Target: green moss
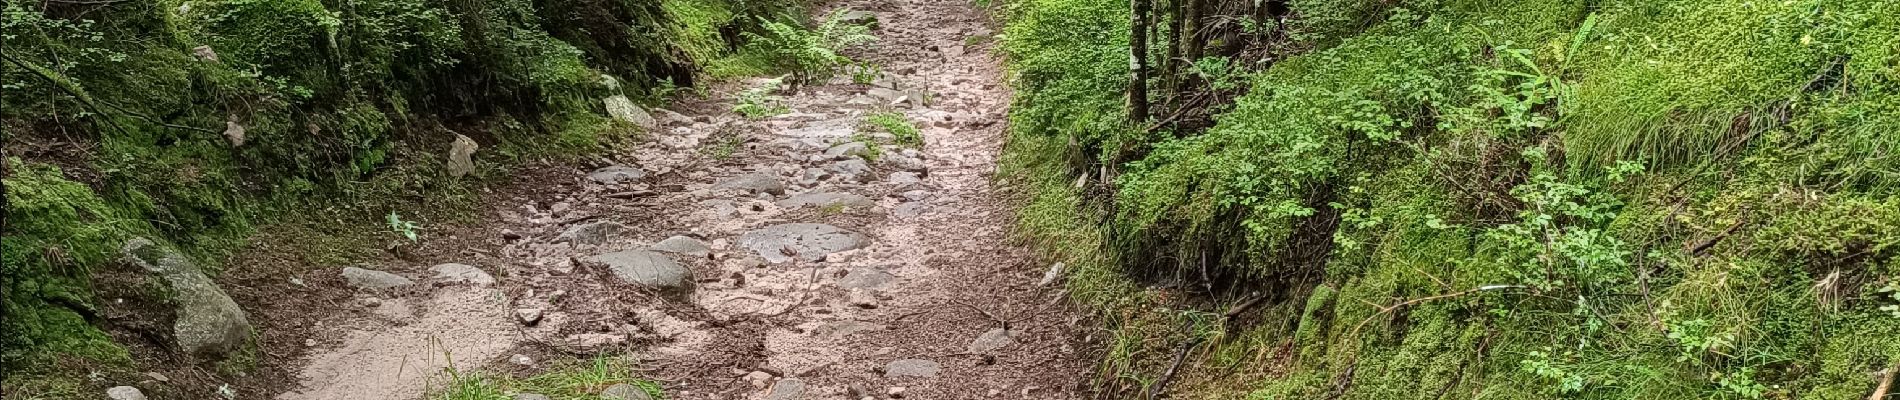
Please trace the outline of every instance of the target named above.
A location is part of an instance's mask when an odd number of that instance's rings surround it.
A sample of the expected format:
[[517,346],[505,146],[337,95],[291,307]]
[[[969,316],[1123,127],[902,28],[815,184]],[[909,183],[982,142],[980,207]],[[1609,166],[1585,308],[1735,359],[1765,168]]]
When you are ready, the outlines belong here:
[[8,365],[46,364],[59,354],[103,362],[126,362],[129,355],[80,314],[93,313],[87,269],[114,256],[127,233],[144,230],[140,221],[127,219],[84,185],[65,179],[57,167],[23,162],[16,158],[6,160],[12,173],[5,178],[7,235],[0,237],[0,261],[4,261],[6,322],[0,326],[5,332],[4,362]]
[[[1294,1],[1284,47],[1292,52],[1253,74],[1231,109],[1219,109],[1210,130],[1156,135],[1130,132],[1119,120],[1127,46],[1078,36],[1115,37],[1116,26],[1061,23],[1075,14],[1125,22],[1123,3],[1092,0],[1048,0],[1013,3],[1005,32],[1018,91],[1006,160],[1027,160],[1023,226],[1040,238],[1085,231],[1089,240],[1037,241],[1050,254],[1081,254],[1106,265],[1077,270],[1071,279],[1095,288],[1138,287],[1145,279],[1191,277],[1188,267],[1239,271],[1240,287],[1263,286],[1296,294],[1256,309],[1262,325],[1240,327],[1232,345],[1259,351],[1290,342],[1298,355],[1288,371],[1214,378],[1179,389],[1201,397],[1396,399],[1459,398],[1714,399],[1865,397],[1870,374],[1900,359],[1891,330],[1900,320],[1874,318],[1883,301],[1869,290],[1895,280],[1895,170],[1892,160],[1896,87],[1895,2],[1789,1],[1533,2],[1415,1],[1385,3]],[[1315,286],[1288,285],[1288,277],[1315,274],[1283,261],[1315,244],[1295,238],[1315,227],[1332,240]],[[1179,296],[1131,289],[1078,296],[1112,316],[1129,312],[1112,298]],[[1121,172],[1103,196],[1090,196],[1072,182],[1102,169]],[[1127,342],[1183,340],[1128,323],[1110,327]],[[1138,377],[1158,372],[1151,361],[1117,359],[1104,368]],[[1222,349],[1198,360],[1201,369],[1225,371],[1238,349]],[[1337,228],[1311,222],[1337,218]]]

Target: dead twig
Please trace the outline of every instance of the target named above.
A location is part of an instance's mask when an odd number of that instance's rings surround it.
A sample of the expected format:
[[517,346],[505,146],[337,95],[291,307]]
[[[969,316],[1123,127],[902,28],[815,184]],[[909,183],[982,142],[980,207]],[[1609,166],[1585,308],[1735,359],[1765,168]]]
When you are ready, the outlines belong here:
[[1356,337],[1362,327],[1378,317],[1405,307],[1429,301],[1458,297],[1478,292],[1486,291],[1528,288],[1527,286],[1517,285],[1488,285],[1457,292],[1417,298],[1404,301],[1388,306],[1380,306],[1378,312],[1355,325],[1347,337]]
[[951,303],[965,307],[978,312],[987,318],[1000,325],[1000,327],[1006,330],[1010,329],[1010,321],[999,317],[988,311],[970,304],[955,300],[951,300]]
[[1692,246],[1688,249],[1691,256],[1698,256],[1739,230],[1748,221],[1744,219],[1738,221],[1719,234],[1706,240]]
[[1204,337],[1197,336],[1184,345],[1176,352],[1170,367],[1161,378],[1150,390],[1146,398],[1150,400],[1158,399],[1172,379],[1177,373],[1187,357],[1187,354],[1204,340]]

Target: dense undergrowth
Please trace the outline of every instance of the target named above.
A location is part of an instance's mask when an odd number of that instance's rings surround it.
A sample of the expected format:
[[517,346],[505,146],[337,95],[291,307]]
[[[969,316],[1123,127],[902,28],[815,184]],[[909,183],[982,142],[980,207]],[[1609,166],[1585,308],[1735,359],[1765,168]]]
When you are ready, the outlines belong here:
[[702,77],[761,72],[757,58],[729,57],[741,35],[776,17],[796,14],[797,1],[723,0],[603,1],[267,0],[136,0],[132,1],[7,1],[0,27],[5,39],[1,120],[4,124],[6,207],[4,247],[5,323],[0,325],[8,394],[35,382],[27,376],[59,362],[77,360],[106,365],[130,362],[128,352],[102,332],[88,272],[113,260],[128,236],[150,236],[181,247],[202,261],[218,261],[256,227],[288,215],[347,215],[373,225],[390,206],[451,202],[469,189],[444,168],[450,144],[461,134],[481,144],[474,179],[503,175],[505,165],[528,158],[581,154],[638,133],[634,126],[605,117],[601,98],[620,95],[655,104]]
[[[1156,104],[1195,104],[1179,99],[1206,92],[1232,92],[1233,98],[1130,119],[1127,107],[1131,5],[1113,0],[1016,0],[1000,6],[1007,23],[1003,40],[1017,92],[1006,164],[1025,191],[1024,236],[1075,267],[1068,286],[1078,299],[1103,309],[1113,334],[1100,383],[1124,395],[1164,386],[1178,397],[1282,399],[1595,398],[1698,399],[1867,399],[1900,360],[1900,196],[1900,2],[1819,0],[1521,1],[1420,0],[1389,2],[1306,0],[1255,2],[1238,18],[1209,18],[1207,24],[1232,24],[1238,36],[1267,38],[1225,54],[1209,55],[1148,82]],[[1212,116],[1206,127],[1176,122],[1196,111]],[[1189,356],[1178,377],[1168,372],[1177,350]],[[1170,92],[1177,80],[1197,82],[1191,91]],[[1153,29],[1172,40],[1179,25]]]

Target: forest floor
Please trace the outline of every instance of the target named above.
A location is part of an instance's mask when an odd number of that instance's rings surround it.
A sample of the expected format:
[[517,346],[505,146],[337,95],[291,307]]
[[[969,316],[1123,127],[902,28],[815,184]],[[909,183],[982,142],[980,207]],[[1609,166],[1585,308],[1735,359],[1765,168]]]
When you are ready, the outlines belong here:
[[[991,181],[1004,137],[1009,98],[987,13],[963,0],[850,0],[828,5],[872,12],[880,39],[851,56],[883,66],[884,76],[872,84],[854,84],[848,75],[775,95],[787,113],[750,120],[731,111],[744,91],[767,84],[761,79],[715,84],[702,96],[653,112],[661,128],[593,165],[523,167],[520,175],[482,195],[479,222],[429,229],[423,240],[352,272],[317,270],[303,274],[301,295],[237,294],[263,322],[266,373],[282,374],[277,399],[415,399],[445,386],[444,370],[528,377],[569,360],[620,357],[675,399],[891,398],[952,399],[995,398],[1079,399],[1089,367],[1084,314],[1068,302],[1051,268],[1009,238],[1015,215]],[[896,144],[903,138],[872,128],[862,120],[879,112],[898,112],[921,128],[921,144]]]

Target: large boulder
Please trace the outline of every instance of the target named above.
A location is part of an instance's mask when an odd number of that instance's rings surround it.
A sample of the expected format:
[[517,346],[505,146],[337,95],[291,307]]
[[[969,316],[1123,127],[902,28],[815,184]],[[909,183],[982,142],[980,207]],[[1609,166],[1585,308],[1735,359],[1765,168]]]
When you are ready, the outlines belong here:
[[614,277],[624,283],[660,289],[683,289],[691,287],[690,271],[666,255],[648,250],[627,250],[588,257],[585,261],[601,264],[608,268]]
[[222,360],[235,353],[240,352],[252,344],[253,329],[245,313],[217,284],[204,274],[201,268],[176,250],[158,244],[146,238],[133,238],[121,249],[127,261],[158,277],[169,290],[171,297],[168,305],[175,316],[172,326],[172,339],[179,350],[207,359]]
[[819,261],[827,254],[862,247],[864,240],[863,235],[831,225],[811,223],[788,223],[770,226],[745,233],[738,240],[739,245],[755,252],[770,263],[778,263],[792,260],[794,256],[809,261]]

